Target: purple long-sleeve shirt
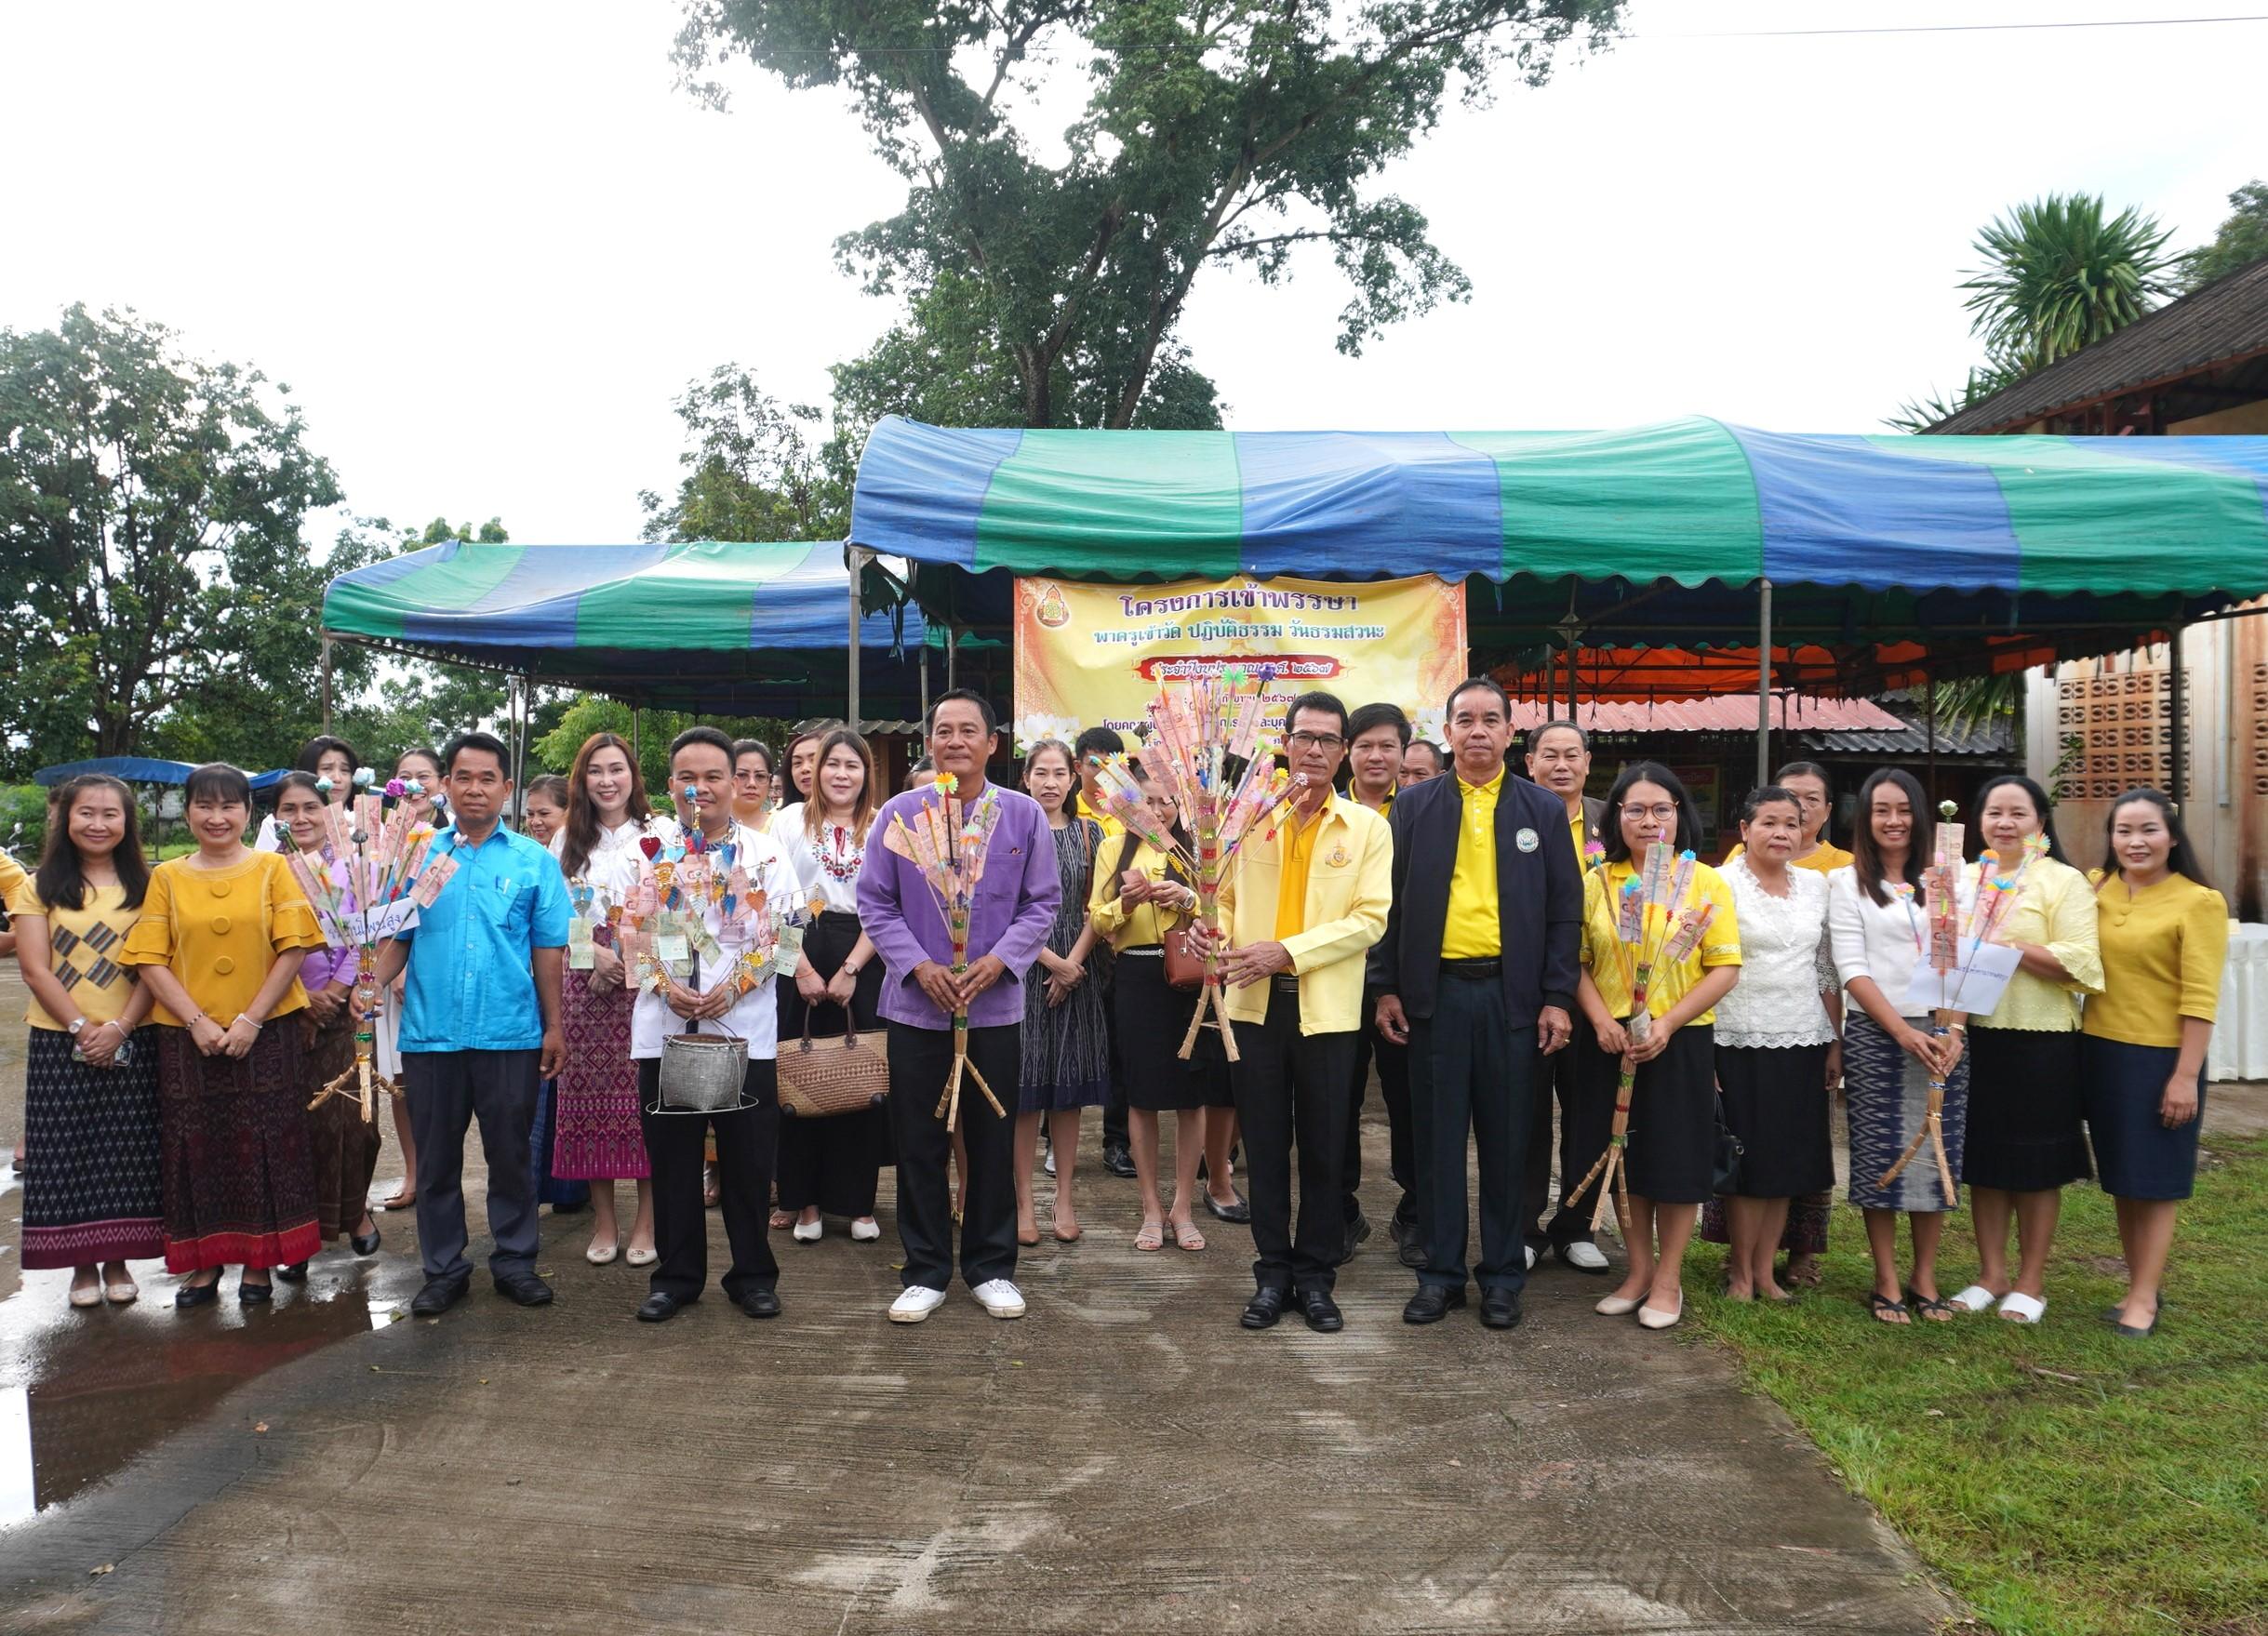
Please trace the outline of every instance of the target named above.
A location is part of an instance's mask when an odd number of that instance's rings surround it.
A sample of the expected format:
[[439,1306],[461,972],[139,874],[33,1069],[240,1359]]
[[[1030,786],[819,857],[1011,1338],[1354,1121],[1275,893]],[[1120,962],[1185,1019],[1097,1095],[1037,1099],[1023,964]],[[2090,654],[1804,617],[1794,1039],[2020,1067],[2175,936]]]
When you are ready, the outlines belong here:
[[[1001,808],[972,908],[968,952],[971,962],[988,953],[1000,958],[1015,980],[997,982],[971,1004],[969,1025],[980,1028],[1021,1022],[1026,1007],[1022,983],[1048,935],[1061,896],[1052,838],[1043,811],[1030,796],[993,784],[991,793]],[[911,974],[925,959],[951,964],[951,937],[932,893],[917,868],[884,845],[893,817],[940,799],[933,791],[913,791],[892,798],[878,815],[857,890],[861,926],[878,951],[887,969],[878,1009],[885,1019],[924,1029],[948,1030],[952,1018],[930,1000]]]

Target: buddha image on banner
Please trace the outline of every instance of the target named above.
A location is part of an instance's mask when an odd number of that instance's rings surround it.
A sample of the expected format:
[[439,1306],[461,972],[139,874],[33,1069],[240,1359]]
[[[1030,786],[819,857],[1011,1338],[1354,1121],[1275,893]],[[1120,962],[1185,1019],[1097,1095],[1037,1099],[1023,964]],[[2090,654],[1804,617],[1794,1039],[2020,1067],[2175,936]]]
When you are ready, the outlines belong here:
[[1436,739],[1447,691],[1467,674],[1465,604],[1462,584],[1431,576],[1360,582],[1247,578],[1132,585],[1087,584],[1046,577],[1019,579],[1015,585],[1015,694],[1013,733],[1017,753],[1044,738],[1070,739],[1084,728],[1107,725],[1132,738],[1149,726],[1148,706],[1161,682],[1185,680],[1232,668],[1271,672],[1269,724],[1280,725],[1283,709],[1298,693],[1317,689],[1336,694],[1351,709],[1373,701],[1400,705],[1423,736]]

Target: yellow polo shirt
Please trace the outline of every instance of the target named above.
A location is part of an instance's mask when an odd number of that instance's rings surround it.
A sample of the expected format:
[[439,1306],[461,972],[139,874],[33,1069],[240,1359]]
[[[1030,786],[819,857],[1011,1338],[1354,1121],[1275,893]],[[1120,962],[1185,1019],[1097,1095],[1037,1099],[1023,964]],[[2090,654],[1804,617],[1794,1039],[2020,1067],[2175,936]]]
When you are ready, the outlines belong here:
[[1307,886],[1316,838],[1322,827],[1323,812],[1302,824],[1296,808],[1287,808],[1278,824],[1284,832],[1279,886],[1274,917],[1274,940],[1282,942],[1296,937],[1304,930]]
[[1501,955],[1501,944],[1494,818],[1505,774],[1501,768],[1487,785],[1474,786],[1455,773],[1461,800],[1461,832],[1449,891],[1441,959],[1495,959]]
[[1077,816],[1091,820],[1101,827],[1105,840],[1120,837],[1125,833],[1125,827],[1117,818],[1090,805],[1082,789],[1075,798]]

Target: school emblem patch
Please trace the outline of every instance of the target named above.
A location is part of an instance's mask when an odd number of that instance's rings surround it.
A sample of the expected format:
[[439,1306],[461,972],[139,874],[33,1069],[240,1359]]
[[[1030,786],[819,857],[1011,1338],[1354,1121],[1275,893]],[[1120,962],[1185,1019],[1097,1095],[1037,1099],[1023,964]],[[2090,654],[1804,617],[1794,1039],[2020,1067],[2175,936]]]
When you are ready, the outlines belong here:
[[1540,839],[1536,831],[1531,828],[1523,827],[1516,831],[1514,838],[1516,848],[1523,853],[1534,853],[1540,845]]

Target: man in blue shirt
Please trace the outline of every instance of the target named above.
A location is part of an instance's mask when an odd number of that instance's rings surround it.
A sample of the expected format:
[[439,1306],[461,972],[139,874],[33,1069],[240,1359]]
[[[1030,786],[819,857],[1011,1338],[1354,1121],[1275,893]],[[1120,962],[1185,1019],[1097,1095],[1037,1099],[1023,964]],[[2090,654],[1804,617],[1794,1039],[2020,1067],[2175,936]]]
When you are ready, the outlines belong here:
[[570,909],[560,867],[545,848],[500,823],[513,787],[506,747],[485,732],[453,737],[443,752],[444,782],[454,824],[434,839],[429,857],[454,856],[458,867],[434,904],[379,957],[380,990],[407,966],[399,1046],[418,1157],[416,1209],[426,1282],[410,1307],[418,1316],[442,1313],[466,1293],[471,1274],[462,1190],[463,1146],[470,1122],[477,1116],[488,1168],[487,1212],[495,1246],[488,1264],[498,1291],[524,1307],[548,1304],[554,1292],[533,1270],[539,1245],[537,1206],[527,1161],[540,1083],[556,1074],[564,1055],[559,1000]]

